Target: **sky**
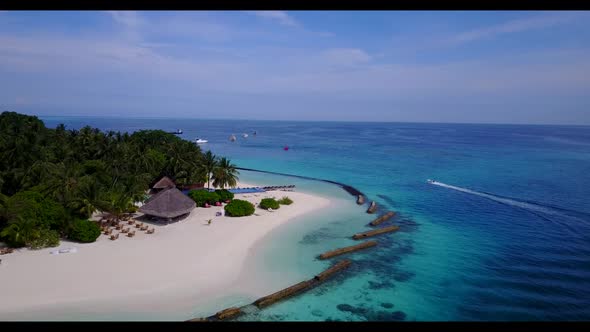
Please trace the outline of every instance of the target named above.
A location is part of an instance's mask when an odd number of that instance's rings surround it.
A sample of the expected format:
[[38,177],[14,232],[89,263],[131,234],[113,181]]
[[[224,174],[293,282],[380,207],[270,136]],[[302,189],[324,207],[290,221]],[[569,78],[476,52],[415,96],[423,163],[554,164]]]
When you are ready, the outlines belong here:
[[194,11],[0,11],[0,111],[12,111],[43,116],[58,115],[284,120],[557,124],[590,124],[590,12],[577,11]]

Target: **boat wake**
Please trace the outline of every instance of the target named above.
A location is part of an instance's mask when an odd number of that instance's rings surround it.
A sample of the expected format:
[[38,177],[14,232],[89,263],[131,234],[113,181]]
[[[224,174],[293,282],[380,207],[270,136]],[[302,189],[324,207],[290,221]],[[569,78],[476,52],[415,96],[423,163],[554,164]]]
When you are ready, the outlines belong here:
[[565,209],[546,206],[530,202],[521,201],[488,193],[476,191],[443,183],[437,181],[429,180],[428,182],[431,184],[450,189],[474,195],[486,198],[497,202],[529,211],[542,218],[548,220],[553,221],[543,215],[551,215],[572,218],[583,222],[587,221],[571,214],[573,213],[580,215],[586,215],[585,213],[574,211],[570,211]]

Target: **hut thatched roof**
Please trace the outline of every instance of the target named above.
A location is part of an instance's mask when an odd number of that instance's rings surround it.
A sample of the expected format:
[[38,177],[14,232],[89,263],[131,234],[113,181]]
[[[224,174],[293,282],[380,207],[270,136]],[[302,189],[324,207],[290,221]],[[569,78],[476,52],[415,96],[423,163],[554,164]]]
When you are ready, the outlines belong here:
[[168,177],[167,176],[163,176],[159,181],[154,184],[152,188],[155,189],[162,189],[176,187],[175,183]]
[[193,210],[196,206],[195,202],[176,188],[168,188],[153,196],[142,206],[138,210],[147,215],[149,215],[164,218],[174,218],[188,213]]

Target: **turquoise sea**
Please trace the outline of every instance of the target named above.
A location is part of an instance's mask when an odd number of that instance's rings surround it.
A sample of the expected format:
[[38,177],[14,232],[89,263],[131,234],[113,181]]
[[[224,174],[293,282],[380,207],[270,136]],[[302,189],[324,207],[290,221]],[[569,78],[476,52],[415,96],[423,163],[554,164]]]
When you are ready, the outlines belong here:
[[[385,209],[399,212],[392,222],[401,226],[400,232],[378,237],[379,247],[348,255],[355,262],[347,272],[305,294],[244,316],[239,320],[290,321],[316,321],[339,320],[351,321],[548,320],[590,320],[590,126],[574,126],[318,122],[70,117],[41,117],[49,128],[63,122],[70,130],[89,125],[105,130],[132,131],[143,129],[183,130],[185,139],[206,138],[209,142],[201,147],[228,157],[241,167],[313,177],[341,182],[355,187]],[[334,209],[306,216],[271,233],[247,263],[254,268],[273,276],[278,288],[309,278],[331,264],[314,258],[323,251],[354,243],[350,235],[368,229],[364,226],[376,216],[364,213],[366,207],[357,207],[353,197],[335,185],[310,180],[242,171],[241,180],[272,185],[295,184],[298,189],[334,198],[338,203]],[[250,303],[253,299],[234,293],[174,318],[181,319],[212,314],[228,305]],[[426,179],[438,180],[440,185],[428,184]],[[231,134],[237,135],[237,142],[228,141]]]

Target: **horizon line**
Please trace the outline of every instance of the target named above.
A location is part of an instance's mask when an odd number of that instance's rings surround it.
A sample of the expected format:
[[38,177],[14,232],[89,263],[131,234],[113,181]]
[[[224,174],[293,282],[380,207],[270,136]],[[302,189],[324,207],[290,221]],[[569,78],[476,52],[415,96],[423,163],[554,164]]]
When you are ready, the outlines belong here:
[[40,118],[44,117],[83,118],[102,118],[125,119],[148,119],[191,120],[220,121],[252,121],[275,122],[326,122],[349,123],[396,123],[419,124],[446,124],[469,125],[503,125],[526,126],[562,126],[585,127],[590,126],[590,124],[553,123],[519,123],[497,122],[447,122],[425,121],[379,121],[357,120],[300,120],[278,119],[258,119],[236,118],[208,118],[186,117],[152,116],[137,116],[131,115],[127,116],[107,115],[48,115],[26,114]]

